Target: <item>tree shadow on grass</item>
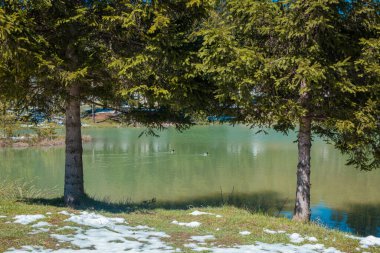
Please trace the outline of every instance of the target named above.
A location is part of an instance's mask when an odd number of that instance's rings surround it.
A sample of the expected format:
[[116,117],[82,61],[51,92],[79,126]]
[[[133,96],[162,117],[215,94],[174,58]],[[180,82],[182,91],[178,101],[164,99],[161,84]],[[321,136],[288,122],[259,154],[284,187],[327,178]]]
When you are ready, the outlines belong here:
[[[245,209],[251,212],[258,212],[276,216],[280,215],[281,211],[289,204],[287,199],[281,198],[278,193],[269,191],[263,192],[248,194],[236,193],[232,192],[227,196],[223,196],[223,194],[218,194],[203,196],[196,198],[185,199],[178,201],[161,201],[155,198],[137,203],[127,201],[121,202],[112,202],[106,199],[101,200],[87,196],[80,200],[80,204],[76,205],[74,209],[83,210],[105,211],[113,213],[148,212],[155,209],[180,210],[184,210],[196,207],[220,207],[226,205],[233,206],[238,208]],[[59,207],[65,207],[64,202],[62,197],[60,198],[54,198],[50,199],[46,198],[35,198],[22,200],[23,203],[49,205]]]
[[[150,213],[155,209],[178,210],[186,210],[190,208],[205,207],[220,207],[227,205],[247,210],[251,212],[265,213],[274,216],[282,216],[283,211],[292,209],[293,200],[281,198],[277,192],[265,191],[267,192],[251,193],[253,194],[231,193],[226,196],[222,194],[217,194],[185,199],[178,201],[161,201],[157,199],[153,199],[136,203],[127,201],[121,202],[112,202],[106,199],[101,200],[87,196],[74,208],[78,210],[103,211],[113,213],[128,213],[135,212]],[[350,231],[359,235],[364,236],[373,235],[380,236],[380,204],[356,204],[348,203],[341,208],[333,210],[326,206],[328,216],[321,221],[329,227],[346,231]],[[39,204],[60,207],[64,207],[63,198],[54,198],[52,199],[44,198],[23,199],[22,202],[30,204]]]

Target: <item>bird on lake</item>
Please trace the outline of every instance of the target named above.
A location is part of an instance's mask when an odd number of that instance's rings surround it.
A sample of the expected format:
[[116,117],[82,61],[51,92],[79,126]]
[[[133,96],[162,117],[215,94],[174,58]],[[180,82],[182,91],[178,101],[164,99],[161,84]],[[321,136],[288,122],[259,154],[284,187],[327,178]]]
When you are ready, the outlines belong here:
[[206,152],[201,155],[203,156],[208,156],[209,154],[210,153]]

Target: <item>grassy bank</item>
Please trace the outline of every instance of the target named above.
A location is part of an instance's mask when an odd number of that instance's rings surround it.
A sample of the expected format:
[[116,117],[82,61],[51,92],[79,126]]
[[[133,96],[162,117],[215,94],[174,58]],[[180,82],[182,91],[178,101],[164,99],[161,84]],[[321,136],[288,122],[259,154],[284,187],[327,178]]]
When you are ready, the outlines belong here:
[[[182,210],[171,210],[146,208],[142,205],[138,206],[118,206],[111,204],[100,204],[98,208],[92,204],[97,202],[82,206],[76,210],[61,206],[60,199],[53,200],[31,201],[9,199],[1,198],[0,203],[0,216],[7,216],[0,219],[0,253],[12,247],[19,248],[26,245],[36,245],[51,249],[73,247],[68,244],[62,243],[51,237],[50,234],[61,234],[70,233],[70,230],[61,230],[62,226],[73,225],[66,221],[67,216],[58,212],[65,211],[78,214],[84,210],[97,213],[109,217],[124,217],[130,226],[148,226],[171,235],[163,240],[175,248],[181,249],[182,252],[193,252],[190,248],[183,246],[189,243],[191,236],[213,235],[215,240],[205,242],[205,246],[222,247],[232,247],[238,245],[246,245],[258,242],[274,244],[289,244],[289,234],[297,233],[305,237],[315,237],[318,241],[313,243],[323,244],[326,248],[332,247],[343,252],[380,252],[380,247],[360,248],[359,240],[348,238],[346,233],[328,229],[313,223],[305,224],[296,223],[288,219],[271,217],[264,214],[253,214],[243,209],[227,206],[216,208],[201,208],[196,210],[213,214],[194,216],[189,214],[196,209]],[[21,225],[13,222],[16,215],[33,214],[46,214],[50,214],[43,220],[53,225],[48,232],[42,232],[32,235],[28,234],[33,231],[32,225]],[[189,227],[173,224],[174,220],[186,223],[196,221],[202,224],[198,227]],[[238,234],[243,231],[248,231],[252,234],[244,235]],[[270,231],[286,231],[283,233],[270,233]],[[306,241],[295,245],[311,243]]]

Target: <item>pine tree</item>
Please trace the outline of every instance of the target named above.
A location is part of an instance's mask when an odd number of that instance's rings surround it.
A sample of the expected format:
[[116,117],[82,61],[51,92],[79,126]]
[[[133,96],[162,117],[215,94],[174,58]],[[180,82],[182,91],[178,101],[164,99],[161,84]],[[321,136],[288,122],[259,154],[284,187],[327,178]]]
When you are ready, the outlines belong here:
[[[127,119],[143,123],[149,127],[161,128],[161,123],[168,121],[174,123],[179,130],[189,127],[191,123],[190,113],[208,107],[207,99],[212,91],[211,85],[198,75],[194,75],[192,63],[201,44],[199,38],[193,35],[193,31],[204,17],[208,14],[207,10],[210,5],[207,1],[187,0],[169,1],[152,1],[133,11],[134,18],[123,16],[123,7],[114,6],[113,16],[105,17],[111,24],[108,29],[112,46],[112,60],[109,65],[114,74],[114,78],[118,80],[119,86],[118,94],[121,100],[129,100],[130,110],[126,115]],[[134,41],[131,41],[131,36],[137,36]],[[130,51],[122,50],[129,47]],[[136,33],[130,33],[136,28]]]
[[7,60],[0,63],[0,91],[8,99],[16,102],[22,107],[35,107],[50,112],[61,109],[66,114],[66,146],[64,200],[67,205],[76,205],[84,195],[80,109],[81,102],[103,101],[108,105],[118,108],[120,102],[131,101],[138,95],[137,105],[127,111],[122,111],[127,117],[142,122],[151,128],[160,128],[164,121],[175,122],[179,129],[190,124],[187,114],[192,108],[200,105],[201,98],[206,96],[207,91],[196,76],[186,74],[191,66],[188,61],[194,56],[197,43],[190,37],[191,30],[198,20],[208,13],[205,10],[209,4],[197,0],[179,1],[126,1],[122,0],[108,1],[52,1],[48,0],[32,1],[22,1],[2,0],[0,4],[0,58]]
[[306,1],[297,0],[283,1],[268,1],[232,0],[220,3],[198,34],[204,37],[203,46],[198,54],[200,61],[196,64],[197,70],[217,85],[215,96],[223,107],[225,112],[236,116],[236,121],[262,127],[271,127],[286,134],[298,126],[298,158],[296,200],[293,219],[301,221],[310,221],[310,153],[313,134],[331,142],[344,153],[349,155],[348,163],[362,170],[370,170],[379,167],[380,157],[379,100],[379,1],[342,1],[338,0]]

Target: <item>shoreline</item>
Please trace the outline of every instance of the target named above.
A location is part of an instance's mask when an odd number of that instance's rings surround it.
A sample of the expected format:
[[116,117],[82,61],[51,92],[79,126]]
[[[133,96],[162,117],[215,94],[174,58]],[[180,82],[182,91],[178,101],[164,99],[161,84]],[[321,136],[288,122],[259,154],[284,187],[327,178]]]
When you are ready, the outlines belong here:
[[[52,139],[46,138],[39,140],[38,140],[31,138],[21,138],[18,140],[0,140],[0,148],[19,148],[40,147],[49,147],[64,146],[65,144],[65,137],[63,136],[59,136],[57,137]],[[91,142],[94,139],[89,135],[83,135],[82,138],[82,142],[85,143]]]

